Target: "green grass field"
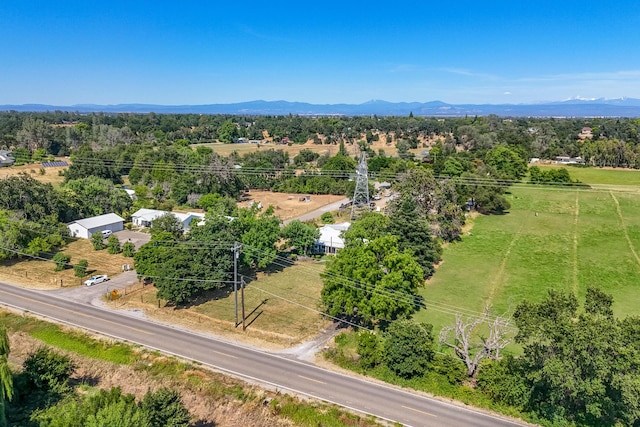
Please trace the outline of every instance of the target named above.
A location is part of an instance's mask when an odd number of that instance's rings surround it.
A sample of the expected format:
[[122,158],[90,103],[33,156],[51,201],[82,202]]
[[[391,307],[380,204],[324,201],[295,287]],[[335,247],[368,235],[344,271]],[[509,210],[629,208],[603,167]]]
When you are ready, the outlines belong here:
[[574,169],[584,173],[577,175],[572,167],[571,176],[587,183],[607,185],[607,189],[596,187],[590,190],[535,188],[514,188],[507,196],[512,206],[509,214],[498,216],[481,216],[476,219],[470,235],[465,235],[462,242],[452,244],[445,249],[442,263],[422,293],[428,308],[419,312],[416,319],[435,324],[436,332],[444,325],[453,323],[455,312],[478,314],[487,303],[492,304],[494,315],[513,309],[524,299],[539,301],[546,295],[548,289],[571,291],[583,298],[588,286],[597,286],[614,296],[614,309],[617,316],[640,314],[640,194],[629,191],[628,183],[640,182],[640,171]]

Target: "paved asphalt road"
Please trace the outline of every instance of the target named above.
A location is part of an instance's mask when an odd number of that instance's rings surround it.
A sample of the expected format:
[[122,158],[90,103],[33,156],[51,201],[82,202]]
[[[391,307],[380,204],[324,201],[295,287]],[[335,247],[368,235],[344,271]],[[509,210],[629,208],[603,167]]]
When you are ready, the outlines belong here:
[[480,413],[464,408],[326,370],[310,364],[179,329],[151,322],[143,319],[64,299],[52,292],[29,290],[0,283],[0,304],[42,315],[66,323],[203,363],[223,372],[272,387],[318,398],[365,413],[411,426],[508,426],[523,425],[508,420]]

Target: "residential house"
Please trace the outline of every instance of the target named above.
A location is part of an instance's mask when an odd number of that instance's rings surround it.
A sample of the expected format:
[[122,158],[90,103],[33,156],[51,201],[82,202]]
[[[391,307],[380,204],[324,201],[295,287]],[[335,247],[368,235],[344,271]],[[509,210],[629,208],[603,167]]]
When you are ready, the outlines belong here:
[[320,236],[314,246],[314,253],[323,254],[335,254],[340,249],[344,248],[345,244],[342,235],[344,231],[348,230],[351,224],[348,222],[337,224],[327,224],[319,228]]
[[560,164],[584,164],[584,160],[580,157],[559,156],[557,156],[554,162]]
[[184,231],[188,231],[193,220],[195,220],[197,224],[204,220],[205,215],[203,213],[189,212],[185,213],[173,212],[151,209],[142,208],[132,214],[132,221],[134,225],[141,227],[150,227],[153,220],[168,214],[175,216],[182,225]]
[[112,232],[120,231],[124,229],[124,219],[118,215],[113,213],[77,220],[72,222],[67,225],[70,231],[70,234],[75,237],[89,239],[94,233],[109,230]]

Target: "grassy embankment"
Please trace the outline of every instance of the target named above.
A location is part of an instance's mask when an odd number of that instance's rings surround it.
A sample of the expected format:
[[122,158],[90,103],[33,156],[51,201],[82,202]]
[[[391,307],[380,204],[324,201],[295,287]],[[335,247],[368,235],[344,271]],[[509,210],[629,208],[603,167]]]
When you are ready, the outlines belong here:
[[[0,321],[9,331],[12,350],[10,364],[14,370],[19,370],[18,366],[21,361],[12,356],[17,355],[21,358],[40,345],[46,345],[70,355],[78,368],[79,377],[74,380],[81,387],[86,387],[87,378],[99,387],[123,386],[125,392],[135,393],[139,399],[148,390],[160,386],[167,386],[178,390],[191,413],[203,425],[230,426],[234,425],[285,426],[348,426],[363,427],[380,425],[369,417],[359,417],[334,406],[301,399],[275,391],[266,391],[201,367],[196,364],[144,350],[136,346],[97,339],[86,334],[65,328],[28,316],[21,316],[0,310]],[[123,377],[127,378],[126,385],[120,381]]]
[[496,314],[513,308],[524,299],[539,301],[546,295],[548,289],[572,291],[582,298],[588,286],[597,286],[614,296],[614,312],[619,316],[638,314],[637,278],[640,271],[640,188],[632,186],[640,184],[640,171],[569,168],[572,178],[594,186],[587,190],[548,188],[513,188],[507,196],[512,206],[508,214],[499,216],[481,216],[476,219],[470,235],[463,236],[463,241],[449,245],[444,251],[442,264],[422,292],[428,308],[418,313],[416,319],[434,324],[437,332],[444,324],[452,324],[455,311],[480,312],[487,303],[491,303]]

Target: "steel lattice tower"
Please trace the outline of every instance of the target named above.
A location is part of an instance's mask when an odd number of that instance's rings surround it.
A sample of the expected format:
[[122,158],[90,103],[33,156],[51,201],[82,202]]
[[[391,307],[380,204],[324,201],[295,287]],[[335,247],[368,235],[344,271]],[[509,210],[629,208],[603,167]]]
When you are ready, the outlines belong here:
[[354,194],[352,201],[350,220],[353,221],[361,212],[370,210],[368,173],[367,161],[366,156],[366,151],[362,151],[361,158],[356,170],[356,184]]

